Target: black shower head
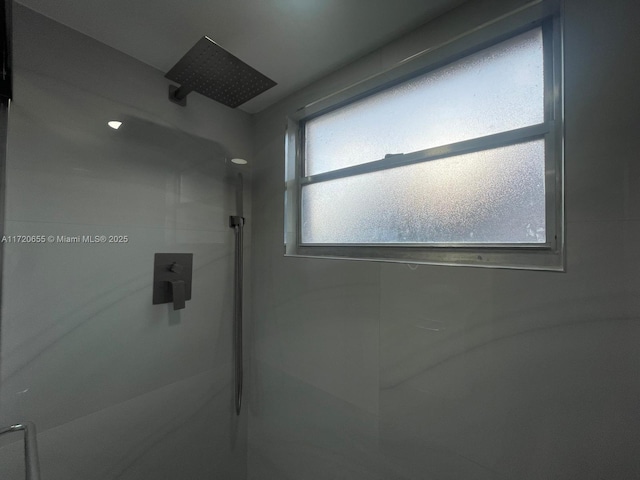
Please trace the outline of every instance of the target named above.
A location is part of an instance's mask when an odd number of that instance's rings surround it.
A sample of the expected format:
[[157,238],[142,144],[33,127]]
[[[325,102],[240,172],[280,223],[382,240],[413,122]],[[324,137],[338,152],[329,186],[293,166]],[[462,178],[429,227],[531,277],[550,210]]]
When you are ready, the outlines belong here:
[[174,86],[169,87],[169,98],[173,101],[182,105],[186,105],[186,95],[192,91],[197,92],[230,107],[235,108],[276,85],[276,83],[239,59],[221,47],[208,37],[204,36],[189,50],[165,76],[167,78],[181,85],[180,89]]

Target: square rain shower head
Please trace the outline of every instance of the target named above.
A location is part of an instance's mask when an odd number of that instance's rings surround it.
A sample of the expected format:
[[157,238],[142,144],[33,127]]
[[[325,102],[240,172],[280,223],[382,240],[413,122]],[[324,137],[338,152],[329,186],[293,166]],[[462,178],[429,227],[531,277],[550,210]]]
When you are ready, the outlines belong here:
[[197,92],[232,108],[237,107],[276,85],[276,83],[239,59],[221,47],[208,37],[204,36],[187,52],[165,76],[170,80],[180,84],[180,88],[170,86],[170,99],[175,102],[184,105],[186,95],[192,91]]

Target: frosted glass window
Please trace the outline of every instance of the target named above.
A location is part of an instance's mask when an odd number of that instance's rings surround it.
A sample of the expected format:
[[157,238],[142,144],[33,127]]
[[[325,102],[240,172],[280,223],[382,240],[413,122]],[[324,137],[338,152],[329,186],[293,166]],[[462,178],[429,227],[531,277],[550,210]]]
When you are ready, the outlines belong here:
[[435,70],[305,122],[305,147],[306,175],[313,175],[384,158],[386,154],[408,153],[542,123],[544,119],[543,37],[541,28],[536,28]]
[[442,159],[306,185],[302,189],[302,243],[372,244],[377,243],[540,243],[546,242],[545,223],[545,141],[541,139]]
[[285,255],[414,263],[562,271],[564,267],[563,138],[562,38],[561,11],[543,11],[534,5],[468,32],[428,52],[413,57],[387,71],[312,102],[287,117],[285,187]]

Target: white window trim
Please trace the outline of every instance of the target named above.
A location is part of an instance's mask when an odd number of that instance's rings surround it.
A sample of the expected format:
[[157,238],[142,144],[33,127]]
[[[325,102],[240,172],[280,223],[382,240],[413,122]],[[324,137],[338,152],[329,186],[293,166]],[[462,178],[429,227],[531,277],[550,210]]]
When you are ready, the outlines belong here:
[[[565,271],[565,229],[563,183],[563,140],[564,122],[563,101],[562,20],[560,0],[540,0],[528,4],[514,11],[407,59],[392,68],[309,104],[288,117],[286,140],[285,205],[285,256],[294,256],[425,264],[458,265],[499,268]],[[301,244],[300,217],[300,202],[302,186],[361,173],[407,165],[526,141],[526,139],[545,138],[545,191],[547,243],[537,244]],[[543,123],[514,130],[402,155],[393,156],[367,163],[304,177],[304,125],[306,121],[359,99],[467,56],[528,30],[541,26],[543,31],[545,82],[545,114]]]

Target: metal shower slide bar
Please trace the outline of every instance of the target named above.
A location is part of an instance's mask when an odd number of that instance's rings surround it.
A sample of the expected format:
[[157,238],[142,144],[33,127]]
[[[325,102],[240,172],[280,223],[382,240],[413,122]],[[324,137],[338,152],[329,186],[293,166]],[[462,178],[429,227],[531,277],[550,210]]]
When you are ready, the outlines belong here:
[[245,219],[243,215],[243,179],[242,174],[238,173],[236,180],[236,215],[229,217],[229,226],[234,229],[235,243],[234,268],[234,317],[233,326],[234,348],[235,388],[235,407],[236,415],[240,415],[241,410],[243,386],[243,342],[242,344],[243,315],[243,231],[245,223]]
[[24,422],[4,427],[0,427],[0,435],[13,432],[24,431],[25,468],[25,480],[40,480],[40,475],[38,451],[37,447],[36,428],[32,422]]
[[240,216],[232,216],[230,219],[230,225],[234,230],[235,235],[234,282],[234,341],[235,389],[235,404],[236,414],[240,415],[242,401],[243,381],[243,352],[242,335],[243,312],[242,308],[243,296],[243,238],[244,218]]

